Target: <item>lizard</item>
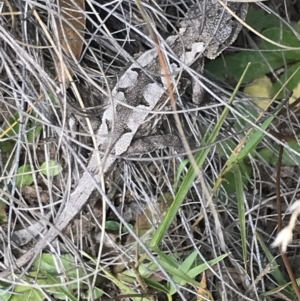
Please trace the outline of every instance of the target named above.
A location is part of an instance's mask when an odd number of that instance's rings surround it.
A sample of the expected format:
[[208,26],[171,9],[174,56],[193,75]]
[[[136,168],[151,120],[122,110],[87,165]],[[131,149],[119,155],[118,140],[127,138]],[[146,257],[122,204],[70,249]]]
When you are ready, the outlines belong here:
[[[152,116],[152,112],[158,110],[168,98],[166,82],[159,62],[157,50],[153,48],[145,52],[134,62],[125,71],[111,91],[108,105],[103,114],[100,126],[96,135],[98,148],[92,154],[87,167],[70,196],[68,201],[63,201],[64,208],[54,222],[54,226],[50,228],[43,238],[41,238],[33,248],[16,260],[16,266],[19,268],[31,262],[45,246],[56,238],[69,224],[87,203],[91,194],[95,188],[95,184],[101,176],[105,177],[109,175],[118,157],[127,154],[131,148],[135,152],[133,143],[136,136],[141,136],[145,124],[148,118]],[[192,5],[189,9],[185,19],[180,22],[178,33],[167,38],[165,42],[160,45],[169,61],[169,72],[174,79],[182,66],[191,66],[199,58],[204,60],[204,56],[212,60],[217,56],[235,40],[242,26],[215,0],[201,0],[196,4]],[[227,4],[242,20],[246,17],[248,5],[244,3],[229,3]],[[5,279],[12,271],[12,267],[0,272],[0,278]],[[107,153],[102,159],[102,167],[99,166],[99,153]]]

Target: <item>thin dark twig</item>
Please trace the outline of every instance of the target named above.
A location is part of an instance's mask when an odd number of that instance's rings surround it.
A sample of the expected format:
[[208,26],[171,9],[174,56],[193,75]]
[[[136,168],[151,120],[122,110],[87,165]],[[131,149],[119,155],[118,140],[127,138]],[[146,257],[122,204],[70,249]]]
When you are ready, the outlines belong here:
[[[278,222],[278,226],[277,233],[281,232],[282,226],[282,217],[281,219],[282,213],[281,198],[280,185],[281,177],[280,179],[282,162],[283,152],[283,146],[279,144],[279,153],[277,169],[276,180],[276,194],[277,202]],[[285,266],[288,273],[294,289],[297,296],[298,300],[300,300],[300,290],[296,280],[290,264],[288,259],[285,253],[280,249],[281,256],[283,260]]]

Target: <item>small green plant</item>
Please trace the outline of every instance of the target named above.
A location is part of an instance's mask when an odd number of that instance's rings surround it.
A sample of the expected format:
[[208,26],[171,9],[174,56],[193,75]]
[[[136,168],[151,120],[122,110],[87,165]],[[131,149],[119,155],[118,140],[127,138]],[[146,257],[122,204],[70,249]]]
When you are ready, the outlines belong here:
[[16,184],[19,187],[30,185],[33,183],[32,167],[30,164],[26,164],[24,165],[19,167],[17,171]]
[[[20,129],[20,115],[17,111],[8,121],[6,125],[4,125],[5,129],[0,133],[0,139],[2,139],[0,145],[0,149],[2,153],[7,160],[5,163],[7,169],[11,168],[12,164],[14,160],[13,155],[8,156],[9,154],[13,154],[16,144],[16,140],[19,135]],[[26,138],[29,144],[33,144],[40,135],[42,130],[42,124],[39,122],[37,114],[29,110],[28,113],[31,112],[30,116],[25,125]],[[33,173],[36,172],[34,166],[28,164],[24,164],[18,168],[15,179],[17,187],[30,186],[34,181]],[[62,169],[61,165],[54,160],[50,160],[42,163],[40,170],[44,175],[48,177],[52,177],[57,175],[61,173]],[[5,202],[2,200],[0,200],[0,224],[6,222],[7,218],[5,210]],[[30,118],[31,116],[34,118]]]
[[[288,26],[280,21],[277,17],[262,10],[257,10],[250,6],[247,17],[246,23],[267,38],[277,43],[277,46],[262,39],[258,42],[258,46],[261,52],[245,50],[237,53],[225,55],[207,63],[206,70],[215,77],[223,81],[230,80],[234,82],[240,81],[244,84],[250,85],[253,81],[258,81],[263,85],[262,80],[266,78],[270,81],[270,89],[269,100],[262,97],[253,101],[260,107],[259,101],[266,102],[260,106],[263,107],[267,101],[269,104],[272,98],[282,98],[287,96],[286,91],[293,91],[293,95],[290,99],[290,104],[300,96],[300,42],[297,35],[293,32],[300,32],[300,26],[296,23],[290,22]],[[252,157],[269,164],[274,167],[278,161],[277,143],[270,142],[273,144],[273,148],[261,145],[251,150]],[[255,122],[259,114],[248,105],[239,104],[236,109],[246,118],[236,117],[233,127],[236,132],[240,132],[244,128],[249,126],[249,121]],[[284,150],[282,164],[284,166],[295,166],[299,164],[300,160],[300,152],[299,141],[295,141],[297,137],[292,141],[288,141]],[[231,138],[218,144],[216,151],[224,158],[229,158],[238,143],[237,139]],[[224,175],[222,186],[228,194],[235,192],[235,186],[234,173],[230,171]],[[239,162],[243,183],[247,184],[252,175],[252,169],[247,160]],[[267,76],[272,72],[277,73],[277,79],[271,79]],[[242,76],[244,70],[248,63],[251,63],[247,72]],[[286,46],[292,48],[286,50]],[[261,90],[267,87],[261,86]],[[280,68],[282,72],[277,72]],[[258,85],[256,89],[260,89]]]
[[[280,24],[280,22],[274,15],[265,13],[263,10],[255,10],[250,6],[246,22],[265,37],[279,44],[292,48],[287,51],[280,46],[276,46],[262,39],[258,45],[261,52],[255,51],[249,51],[245,50],[237,53],[225,55],[207,63],[206,70],[215,77],[223,80],[230,79],[238,82],[242,75],[244,70],[248,63],[251,63],[249,70],[243,78],[242,83],[250,84],[255,79],[260,78],[274,70],[287,67],[286,72],[279,75],[279,79],[273,86],[272,97],[281,89],[282,85],[286,80],[300,65],[300,42],[297,36],[293,33],[291,29],[284,24]],[[289,82],[286,87],[288,90],[292,90],[297,86],[300,81],[300,73],[298,72]],[[300,32],[300,26],[296,23],[291,23],[290,24],[296,32]],[[284,97],[285,94],[283,90],[277,97]]]
[[[160,292],[164,293],[170,301],[172,300],[177,291],[175,287],[164,277],[159,267],[149,259],[149,261],[136,264],[134,263],[128,264],[128,269],[125,270],[114,275],[105,269],[103,270],[105,274],[120,290],[122,294],[130,296],[133,301],[149,301],[153,300],[150,296]],[[184,259],[182,263],[178,262],[180,254],[171,254],[165,255],[162,251],[157,258],[158,261],[162,266],[176,285],[180,287],[189,284],[197,287],[201,287],[201,283],[195,280],[196,277],[206,271],[208,268],[213,266],[228,256],[225,254],[218,257],[205,263],[198,257],[198,251],[195,250]],[[137,282],[146,295],[140,294],[134,289]],[[93,260],[87,255],[86,255],[89,259]]]
[[[74,258],[70,255],[61,255],[60,257],[50,254],[42,254],[40,258],[36,259],[31,270],[27,275],[22,277],[19,283],[15,285],[13,291],[7,291],[3,281],[0,289],[0,296],[2,300],[11,301],[21,301],[25,300],[40,301],[46,300],[48,295],[57,300],[65,300],[67,297],[73,301],[78,301],[80,296],[76,296],[79,287],[83,294],[83,295],[87,293],[88,286],[84,280],[79,279],[85,275],[81,267],[77,265]],[[100,298],[103,294],[102,290],[95,288],[93,290],[94,298]]]
[[[8,153],[12,152],[14,148],[16,143],[15,140],[19,133],[20,129],[20,117],[19,113],[15,113],[8,121],[8,123],[5,128],[5,130],[0,133],[0,139],[4,139],[3,140],[0,145],[1,145],[1,151],[4,153]],[[37,114],[32,113],[35,119],[30,119],[26,122],[25,130],[26,132],[27,139],[29,143],[33,143],[39,136],[42,130],[42,125],[36,119],[39,118],[35,115]]]
[[[31,185],[34,181],[32,166],[30,164],[27,164],[20,166],[17,171],[16,184],[19,187]],[[55,176],[61,173],[62,169],[61,165],[54,160],[50,160],[46,162],[44,162],[41,166],[41,172],[45,175],[49,177]]]
[[52,177],[57,175],[61,173],[62,169],[62,168],[60,164],[54,160],[48,160],[50,161],[43,162],[41,166],[41,171],[45,176]]

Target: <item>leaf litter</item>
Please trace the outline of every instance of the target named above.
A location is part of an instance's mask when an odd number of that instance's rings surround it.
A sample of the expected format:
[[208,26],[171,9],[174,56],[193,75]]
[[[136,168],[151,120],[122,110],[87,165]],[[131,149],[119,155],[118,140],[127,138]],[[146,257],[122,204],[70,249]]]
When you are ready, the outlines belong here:
[[[116,81],[122,69],[130,60],[151,46],[147,42],[147,31],[133,2],[121,1],[119,6],[112,2],[87,3],[69,0],[52,6],[48,4],[31,6],[25,1],[22,5],[17,1],[5,2],[2,9],[0,33],[3,45],[0,51],[1,114],[2,131],[11,125],[10,119],[18,112],[20,120],[14,131],[1,137],[2,161],[0,222],[7,235],[1,243],[1,268],[13,264],[10,258],[16,258],[34,243],[34,238],[45,233],[48,223],[54,220],[60,206],[59,200],[71,192],[82,170],[81,162],[85,163],[92,145],[83,123],[72,133],[78,136],[67,149],[60,141],[71,137],[67,122],[66,103],[70,103],[75,113],[85,117],[100,115],[104,108],[102,88]],[[235,185],[222,186],[215,199],[226,240],[227,255],[221,252],[210,212],[202,203],[202,192],[196,180],[163,242],[163,249],[168,257],[161,259],[165,268],[181,285],[179,289],[187,299],[202,300],[206,296],[212,300],[221,300],[223,290],[226,300],[232,300],[238,296],[246,300],[277,287],[267,274],[257,282],[253,278],[261,276],[267,264],[267,257],[257,243],[256,232],[260,233],[268,246],[276,238],[272,232],[276,227],[275,189],[276,185],[274,169],[278,159],[278,148],[273,136],[269,136],[240,164],[245,171],[242,175],[244,194],[248,258],[250,263],[245,270],[243,258]],[[101,220],[101,207],[95,218],[94,204],[99,207],[100,196],[95,193],[90,203],[74,224],[69,226],[61,240],[53,243],[49,248],[65,254],[57,257],[44,250],[40,258],[57,258],[50,263],[55,272],[41,265],[42,279],[55,287],[64,274],[75,281],[75,285],[62,285],[63,290],[48,292],[49,296],[73,298],[77,290],[84,295],[94,294],[87,280],[86,285],[78,285],[79,279],[88,279],[89,272],[94,266],[85,252],[96,259],[99,243],[104,243],[104,255],[101,259],[97,288],[112,297],[127,292],[141,293],[132,280],[124,280],[123,286],[104,270],[108,266],[122,265],[129,271],[128,261],[138,261],[144,255],[131,246],[133,241],[113,214],[108,212],[107,220],[116,222],[121,227],[106,229],[105,242],[98,242]],[[217,66],[216,76],[238,80],[248,62],[253,62],[244,80],[246,86],[256,81],[263,86],[255,93],[239,94],[234,103],[234,108],[222,127],[217,147],[213,145],[204,168],[205,182],[212,187],[230,153],[224,143],[230,141],[233,149],[252,125],[250,113],[263,111],[265,106],[255,102],[253,97],[271,98],[294,70],[290,70],[297,63],[298,51],[284,51],[261,41],[262,55],[256,51],[225,55],[226,68],[220,70],[220,59],[207,64]],[[177,180],[181,182],[190,164],[184,165],[178,176],[180,158],[175,159],[170,149],[135,160],[121,161],[116,171],[106,184],[106,190],[118,209],[137,232],[150,232],[155,230],[174,196]],[[215,124],[223,108],[222,103],[216,103],[209,94],[196,114],[188,95],[182,95],[182,123],[191,137],[200,141],[210,124]],[[287,143],[283,159],[284,165],[288,165],[287,180],[282,182],[281,190],[285,200],[282,212],[288,212],[288,206],[298,195],[297,185],[299,177],[297,153],[298,141],[294,146]],[[283,41],[279,35],[279,18],[269,13],[267,18],[259,18],[256,29],[275,41],[297,47],[299,42],[288,26],[283,26]],[[170,2],[157,8],[157,3],[150,3],[147,12],[163,34],[169,27],[165,17],[174,12],[174,27],[181,12],[175,12]],[[40,278],[41,274],[28,274],[16,287],[15,292],[23,294],[3,297],[8,300],[29,297],[44,300],[45,295],[30,287],[33,278]],[[168,288],[167,281],[157,269],[147,283],[154,295]],[[284,115],[285,126],[279,117],[271,127],[297,131],[298,123],[293,111]],[[29,232],[31,238],[21,249],[14,243],[10,247],[8,238],[23,230]],[[172,275],[194,251],[196,255],[182,275]],[[144,271],[142,277],[153,268],[149,259],[141,262],[139,268]],[[55,135],[54,125],[66,129],[60,138]],[[195,288],[194,282],[189,282],[189,271],[195,272],[193,280],[203,284]],[[282,68],[286,71],[278,75],[277,82],[270,74]],[[295,77],[288,89],[295,90],[300,81]],[[273,83],[272,95],[265,94],[270,92],[269,81],[259,80],[267,76]],[[45,170],[50,161],[56,172],[48,174]],[[62,89],[62,85],[71,86],[75,81],[77,90]],[[193,229],[187,230],[183,225],[194,225],[198,217],[202,217]],[[207,274],[196,273],[204,263]],[[290,254],[297,256],[298,250],[291,245]],[[282,292],[291,297],[291,286]],[[251,292],[246,290],[251,282],[255,283]],[[234,184],[234,176],[226,179],[229,184]],[[288,224],[288,216],[283,217],[284,226]],[[170,117],[166,119],[172,127],[174,121]],[[29,287],[24,294],[24,281]],[[50,42],[48,32],[56,44]],[[275,256],[279,252],[269,249]],[[35,265],[30,273],[37,272]],[[4,279],[8,285],[12,279]],[[174,301],[180,298],[174,293]],[[27,111],[28,106],[32,107],[32,112]],[[145,233],[139,233],[142,240]],[[38,227],[38,232],[30,231]],[[298,238],[294,237],[294,245]]]

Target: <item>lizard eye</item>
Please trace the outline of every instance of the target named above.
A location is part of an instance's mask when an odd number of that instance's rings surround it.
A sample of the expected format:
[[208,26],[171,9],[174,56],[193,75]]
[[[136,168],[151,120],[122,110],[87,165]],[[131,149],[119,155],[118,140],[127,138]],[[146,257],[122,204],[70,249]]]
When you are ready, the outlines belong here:
[[112,128],[112,122],[110,120],[106,119],[105,121],[108,132],[110,132]]

